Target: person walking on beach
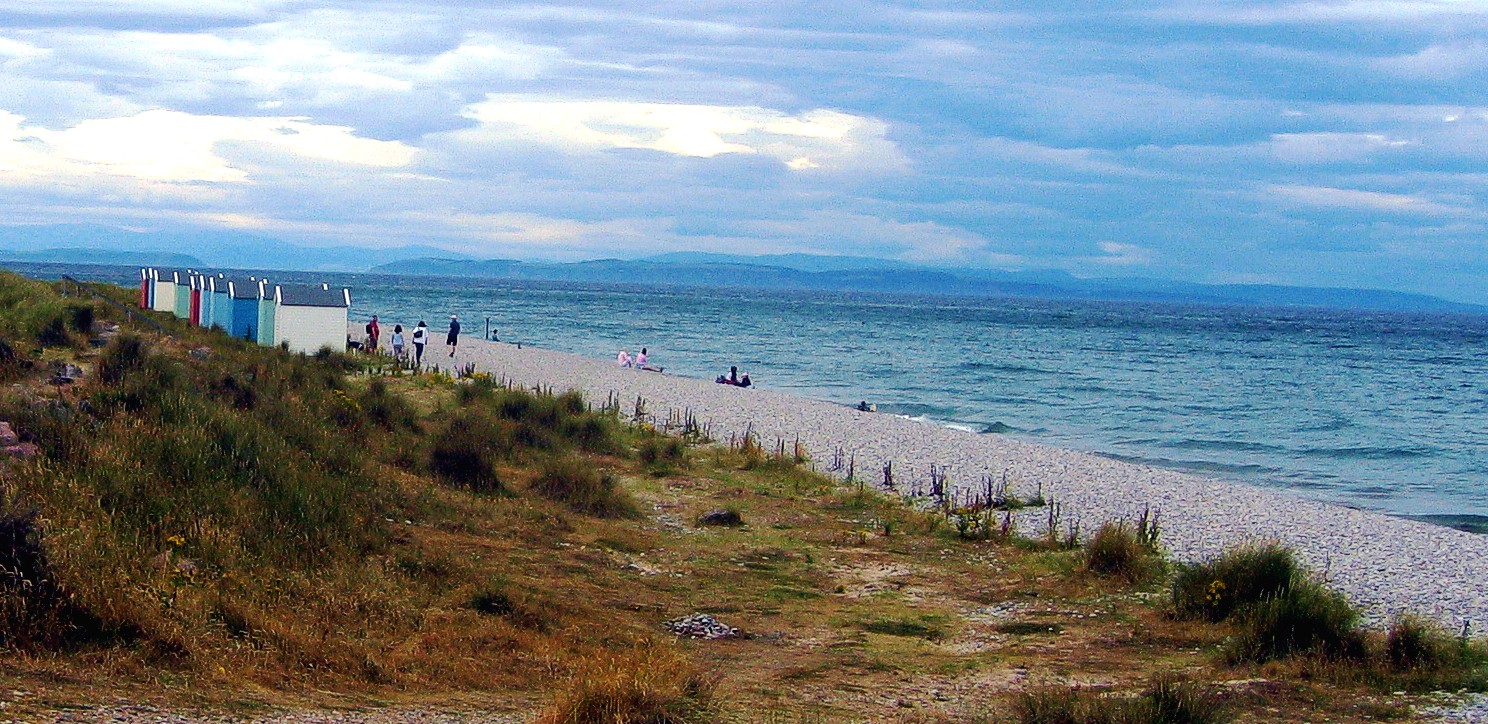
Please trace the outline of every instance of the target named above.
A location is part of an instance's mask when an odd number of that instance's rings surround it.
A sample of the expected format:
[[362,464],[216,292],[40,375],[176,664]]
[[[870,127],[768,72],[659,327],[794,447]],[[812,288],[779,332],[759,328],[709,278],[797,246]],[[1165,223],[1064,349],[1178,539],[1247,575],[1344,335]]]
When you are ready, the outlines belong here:
[[456,315],[451,315],[449,329],[446,343],[449,347],[449,357],[455,357],[456,349],[458,342],[458,336],[460,332],[460,324]]
[[391,343],[394,354],[397,359],[402,361],[404,357],[405,340],[402,327],[399,323],[394,329],[391,338]]
[[368,352],[376,352],[378,348],[378,342],[380,335],[380,327],[377,315],[373,315],[370,321],[366,324],[365,329],[367,336],[367,341],[366,346]]
[[421,364],[421,362],[427,340],[427,328],[424,321],[420,320],[413,331],[412,336],[412,341],[414,346],[415,360],[416,366]]

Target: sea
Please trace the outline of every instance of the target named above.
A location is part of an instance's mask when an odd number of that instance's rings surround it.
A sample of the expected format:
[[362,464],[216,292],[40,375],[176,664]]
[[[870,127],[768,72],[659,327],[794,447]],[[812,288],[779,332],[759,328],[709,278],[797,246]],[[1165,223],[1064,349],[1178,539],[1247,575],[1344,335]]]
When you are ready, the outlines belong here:
[[[650,361],[670,374],[710,379],[736,366],[762,388],[853,406],[866,402],[880,411],[983,434],[1002,435],[1253,485],[1286,489],[1307,497],[1488,532],[1488,315],[830,292],[729,289],[338,273],[267,272],[274,280],[327,282],[351,288],[353,321],[379,314],[384,330],[424,320],[441,332],[456,313],[467,336],[497,336],[500,340],[602,358],[647,347]],[[136,267],[7,263],[3,266],[36,278],[73,277],[138,286]]]

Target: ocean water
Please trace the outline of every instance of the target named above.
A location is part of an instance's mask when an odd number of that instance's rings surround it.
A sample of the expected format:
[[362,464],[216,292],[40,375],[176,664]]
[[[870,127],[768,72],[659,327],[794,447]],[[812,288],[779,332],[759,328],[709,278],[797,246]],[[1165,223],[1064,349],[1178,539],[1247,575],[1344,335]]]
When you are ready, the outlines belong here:
[[[354,320],[378,313],[386,330],[423,319],[442,332],[452,312],[460,315],[466,335],[479,336],[493,325],[503,340],[603,358],[647,346],[652,362],[675,374],[711,379],[736,364],[762,387],[850,405],[867,400],[884,413],[906,415],[987,434],[1000,434],[1248,483],[1290,489],[1306,496],[1401,515],[1429,516],[1449,522],[1483,522],[1488,502],[1488,316],[811,292],[708,289],[524,281],[285,273],[270,278],[323,280],[352,288]],[[32,276],[55,278],[62,274],[126,284],[137,284],[137,270],[128,268],[9,264]]]

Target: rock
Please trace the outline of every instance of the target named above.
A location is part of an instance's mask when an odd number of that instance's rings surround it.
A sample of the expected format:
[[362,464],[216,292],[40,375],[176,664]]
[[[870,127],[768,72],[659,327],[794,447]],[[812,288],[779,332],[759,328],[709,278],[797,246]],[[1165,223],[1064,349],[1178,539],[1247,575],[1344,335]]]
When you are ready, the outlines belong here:
[[212,355],[212,350],[208,347],[199,347],[189,351],[188,354],[192,359],[203,361],[209,359]]
[[739,629],[725,625],[710,615],[701,614],[692,615],[670,620],[665,624],[668,629],[677,635],[695,639],[713,639],[732,638],[740,636]]
[[737,511],[723,509],[718,509],[705,514],[699,518],[698,524],[701,526],[739,526],[744,524],[742,518]]
[[0,446],[7,447],[15,445],[20,441],[10,422],[6,421],[0,421]]
[[40,453],[40,448],[36,445],[32,443],[16,443],[18,444],[3,446],[3,454],[15,459],[28,460],[38,456]]

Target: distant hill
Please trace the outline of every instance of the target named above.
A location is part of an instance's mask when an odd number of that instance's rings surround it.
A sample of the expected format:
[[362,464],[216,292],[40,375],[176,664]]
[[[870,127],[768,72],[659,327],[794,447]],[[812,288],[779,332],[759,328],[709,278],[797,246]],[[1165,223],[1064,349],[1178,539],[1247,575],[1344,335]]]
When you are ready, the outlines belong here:
[[1214,285],[1147,279],[1080,279],[1059,271],[1015,271],[938,269],[864,258],[865,266],[854,268],[857,257],[809,258],[807,254],[749,257],[685,252],[635,260],[608,259],[569,263],[528,262],[508,259],[476,261],[463,259],[429,258],[372,268],[374,272],[396,274],[745,288],[888,292],[972,296],[1186,303],[1256,306],[1298,306],[1371,310],[1488,313],[1488,307],[1453,302],[1426,295],[1390,291],[1263,285]]
[[150,251],[122,251],[86,248],[54,248],[31,251],[8,249],[0,249],[0,261],[13,261],[51,263],[124,265],[167,267],[200,267],[204,264],[199,258],[187,254]]
[[74,252],[147,253],[157,260],[161,254],[192,259],[191,263],[169,262],[173,266],[320,271],[364,271],[373,266],[430,256],[461,258],[458,254],[434,247],[418,246],[378,249],[349,246],[303,246],[264,236],[236,231],[172,231],[138,232],[94,225],[37,225],[33,226],[0,226],[0,258],[29,261],[59,261],[73,263],[138,263],[51,257],[47,258],[15,256],[19,254]]

